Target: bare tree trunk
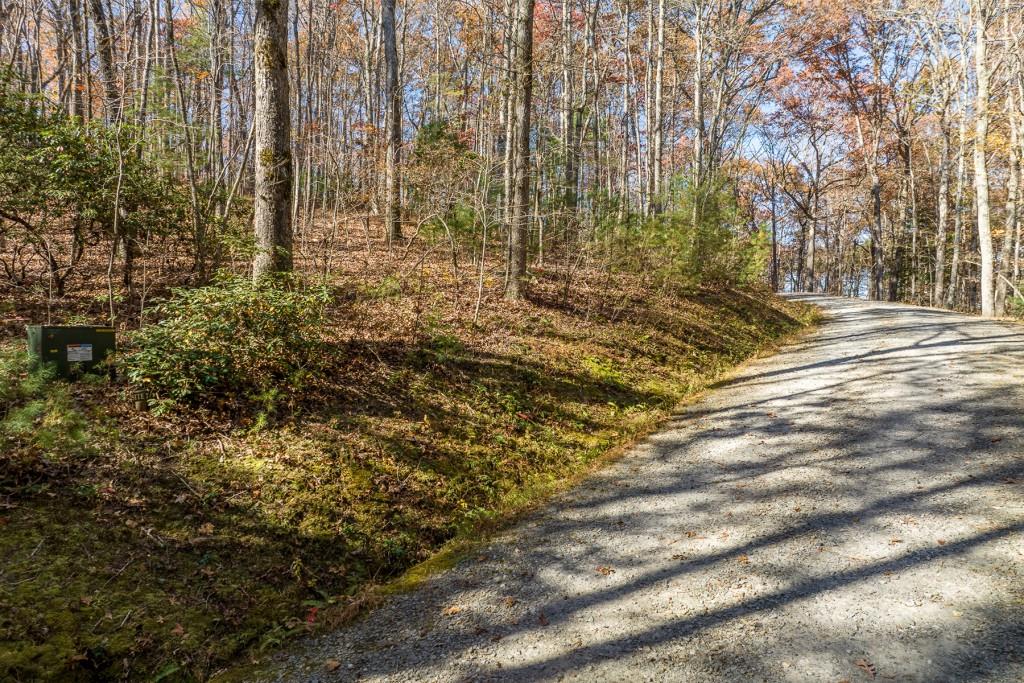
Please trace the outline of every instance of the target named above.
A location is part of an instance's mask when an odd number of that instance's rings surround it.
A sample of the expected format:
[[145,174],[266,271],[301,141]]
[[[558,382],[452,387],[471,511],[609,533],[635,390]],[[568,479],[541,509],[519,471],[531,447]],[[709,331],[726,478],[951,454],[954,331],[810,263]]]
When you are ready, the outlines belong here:
[[401,206],[400,152],[402,135],[401,106],[402,95],[399,83],[399,72],[398,55],[395,28],[395,0],[383,0],[381,17],[383,44],[386,67],[386,87],[387,125],[385,221],[390,241],[396,241],[402,239]]
[[569,0],[562,0],[561,11],[561,25],[562,35],[561,39],[562,79],[561,105],[562,143],[564,159],[564,174],[563,205],[570,213],[575,214],[577,207],[578,162],[577,155],[576,138],[578,134],[577,125],[577,117],[582,117],[582,113],[576,113],[572,64],[572,33],[571,8]]
[[254,114],[256,161],[254,224],[257,251],[253,264],[253,275],[255,280],[273,272],[291,271],[292,267],[292,236],[289,210],[292,190],[292,159],[290,145],[290,130],[287,33],[289,3],[285,0],[256,0],[256,14],[253,45],[254,55],[255,107]]
[[[702,3],[696,2],[694,46],[694,58],[692,122],[694,130],[693,137],[692,182],[693,188],[699,187],[702,181],[704,162],[703,156],[704,146],[704,93],[703,89],[704,33],[703,12]],[[696,220],[696,207],[694,217]]]
[[937,214],[934,277],[933,304],[937,306],[942,306],[944,301],[944,286],[946,242],[949,202],[949,172],[950,138],[948,115],[948,102],[942,113],[941,136],[941,147],[939,163],[939,181],[937,195]]
[[994,296],[994,257],[990,221],[989,183],[986,154],[986,147],[988,136],[989,110],[989,73],[987,61],[987,48],[986,33],[989,15],[988,0],[975,0],[973,16],[975,32],[975,61],[977,84],[975,111],[974,169],[975,192],[977,204],[977,231],[981,261],[980,287],[981,291],[981,311],[983,316],[990,317],[995,315]]
[[805,282],[803,289],[808,292],[814,292],[816,288],[815,268],[816,246],[817,209],[815,207],[814,214],[809,218],[807,230],[808,232],[805,255]]
[[91,0],[91,8],[97,34],[96,40],[104,91],[105,118],[108,123],[113,123],[120,119],[119,104],[119,98],[116,79],[113,52],[113,39],[102,0]]
[[83,75],[85,56],[86,51],[83,42],[82,14],[79,0],[70,0],[69,9],[73,48],[71,86],[72,91],[71,100],[71,115],[84,119],[86,115],[83,99],[83,93],[85,89]]
[[1019,124],[1018,113],[1014,101],[1012,90],[1007,97],[1007,114],[1010,130],[1009,158],[1008,162],[1009,170],[1007,185],[1006,215],[1004,237],[999,256],[998,273],[995,285],[994,311],[997,316],[1005,315],[1008,289],[1008,281],[1011,271],[1011,252],[1019,220],[1018,209],[1020,174],[1019,135]]
[[210,91],[209,108],[209,156],[210,174],[214,181],[214,187],[220,184],[224,164],[222,116],[223,72],[222,32],[224,23],[222,0],[212,0],[207,7],[209,26]]
[[506,289],[506,298],[515,300],[522,297],[525,287],[529,216],[530,158],[530,141],[533,70],[532,48],[534,0],[516,0],[513,39],[516,46],[514,97],[515,136],[513,142],[516,151],[514,169],[515,174],[513,206],[511,225],[511,253],[510,274]]
[[953,245],[950,274],[950,278],[946,294],[946,308],[954,308],[960,273],[961,253],[961,246],[963,239],[963,194],[966,169],[966,156],[965,152],[966,136],[966,112],[961,111],[958,131],[959,137],[958,154],[957,180],[954,201],[954,226]]
[[780,291],[779,282],[779,261],[777,231],[777,203],[775,182],[773,180],[770,185],[771,226],[772,235],[771,256],[771,280],[772,290],[776,292]]
[[872,215],[871,246],[870,250],[872,262],[870,286],[870,299],[878,301],[882,300],[883,294],[882,282],[884,275],[884,254],[882,241],[883,237],[881,201],[881,186],[877,171],[873,169],[871,185],[872,205]]
[[654,61],[654,87],[652,95],[652,109],[647,113],[651,118],[648,126],[649,136],[648,142],[650,171],[647,196],[648,206],[647,213],[656,213],[660,211],[659,200],[661,189],[661,169],[663,158],[663,94],[665,39],[665,0],[658,0],[657,10],[656,37],[653,45],[655,53],[652,57]]

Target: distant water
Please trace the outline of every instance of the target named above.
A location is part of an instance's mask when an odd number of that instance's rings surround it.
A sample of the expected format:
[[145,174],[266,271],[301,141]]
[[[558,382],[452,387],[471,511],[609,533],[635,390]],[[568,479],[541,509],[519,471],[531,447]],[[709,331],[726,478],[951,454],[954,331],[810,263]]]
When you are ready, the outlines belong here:
[[[864,299],[868,298],[870,275],[870,270],[864,269],[859,274],[844,276],[842,284],[842,295]],[[795,271],[783,272],[783,292],[792,292],[803,291],[797,280]],[[818,277],[815,291],[823,291],[825,287],[825,279],[822,275]]]

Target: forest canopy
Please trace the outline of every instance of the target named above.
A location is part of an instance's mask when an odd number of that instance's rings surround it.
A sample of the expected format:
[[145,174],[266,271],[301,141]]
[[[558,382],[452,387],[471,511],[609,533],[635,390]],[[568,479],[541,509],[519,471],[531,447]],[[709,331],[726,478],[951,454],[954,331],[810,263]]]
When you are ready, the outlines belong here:
[[[1018,216],[1021,96],[1021,10],[997,0],[833,3],[748,0],[742,2],[565,0],[273,3],[273,10],[254,0],[19,0],[4,4],[0,52],[4,56],[5,178],[23,177],[27,182],[3,187],[4,272],[10,280],[62,291],[87,247],[113,241],[129,316],[136,253],[174,251],[201,283],[223,268],[242,274],[265,254],[290,254],[259,240],[297,239],[293,250],[324,261],[307,237],[324,225],[384,230],[390,244],[401,239],[445,241],[453,259],[506,258],[483,269],[515,297],[531,268],[637,268],[681,276],[683,281],[742,282],[759,276],[774,287],[844,293],[1003,314],[1013,304],[1020,275]],[[261,51],[277,51],[286,67],[270,80],[260,79]],[[258,105],[260,82],[278,99],[269,129]],[[254,213],[289,225],[250,233]],[[280,211],[263,208],[260,182],[268,182]],[[59,159],[37,145],[63,149]]]

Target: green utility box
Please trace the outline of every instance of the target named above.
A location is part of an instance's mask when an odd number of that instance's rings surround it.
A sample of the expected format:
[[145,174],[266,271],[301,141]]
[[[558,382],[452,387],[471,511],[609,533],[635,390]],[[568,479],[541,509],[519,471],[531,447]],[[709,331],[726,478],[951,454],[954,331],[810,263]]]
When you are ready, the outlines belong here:
[[27,326],[29,352],[42,362],[55,364],[58,376],[66,378],[71,378],[83,372],[103,371],[110,367],[104,361],[116,351],[114,329],[109,327],[73,326],[35,326]]

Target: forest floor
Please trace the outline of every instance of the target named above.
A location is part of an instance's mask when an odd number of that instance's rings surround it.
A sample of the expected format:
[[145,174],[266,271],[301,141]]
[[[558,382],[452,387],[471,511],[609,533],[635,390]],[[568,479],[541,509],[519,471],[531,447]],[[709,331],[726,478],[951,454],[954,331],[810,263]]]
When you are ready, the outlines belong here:
[[771,357],[751,363],[683,412],[665,429],[415,591],[398,595],[350,628],[306,642],[264,679],[292,681],[870,681],[1024,681],[1024,440],[1024,332],[1019,326],[929,309],[811,296],[830,316],[819,332]]
[[[578,273],[570,286],[557,272],[534,271],[528,300],[513,305],[501,300],[501,279],[487,275],[476,316],[477,279],[472,265],[461,271],[411,251],[407,265],[359,259],[357,253],[337,257],[350,271],[330,274],[333,297],[326,331],[334,372],[316,380],[308,401],[282,411],[267,425],[248,414],[187,409],[158,415],[145,409],[129,386],[102,380],[36,383],[17,360],[27,322],[102,321],[105,305],[102,263],[78,281],[96,283],[95,292],[76,286],[60,301],[18,291],[1,292],[4,316],[0,346],[0,425],[23,446],[0,455],[0,680],[206,680],[241,660],[259,660],[287,641],[347,623],[407,569],[432,557],[433,561],[404,577],[405,586],[459,556],[459,549],[610,460],[626,446],[667,420],[683,401],[750,356],[768,351],[815,319],[813,308],[762,292],[718,289],[664,290],[628,276]],[[150,264],[151,296],[162,294],[184,271],[170,261]]]

